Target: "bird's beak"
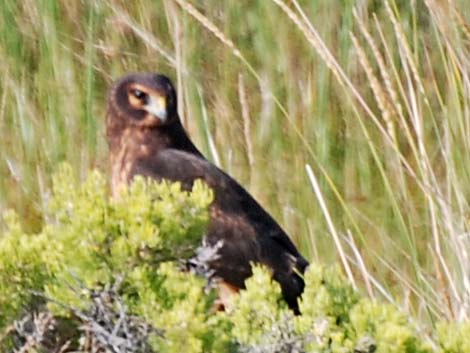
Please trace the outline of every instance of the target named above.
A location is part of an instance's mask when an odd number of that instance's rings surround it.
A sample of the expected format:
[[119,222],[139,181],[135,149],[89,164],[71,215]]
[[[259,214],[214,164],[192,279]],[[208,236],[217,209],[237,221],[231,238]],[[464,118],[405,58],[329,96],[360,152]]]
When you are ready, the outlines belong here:
[[168,116],[165,97],[161,96],[149,96],[149,100],[147,104],[145,105],[145,109],[151,114],[153,115],[163,123],[167,120]]

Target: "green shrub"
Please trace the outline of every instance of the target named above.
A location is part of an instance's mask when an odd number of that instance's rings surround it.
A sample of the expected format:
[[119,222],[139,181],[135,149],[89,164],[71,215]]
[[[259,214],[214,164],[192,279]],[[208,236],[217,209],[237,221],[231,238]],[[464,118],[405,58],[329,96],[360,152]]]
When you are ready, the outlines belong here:
[[451,322],[442,322],[437,325],[437,334],[441,349],[442,353],[457,353],[470,352],[470,322],[459,323]]
[[[191,193],[182,191],[179,184],[147,182],[142,178],[136,178],[131,187],[116,199],[109,199],[104,178],[96,171],[80,186],[74,178],[70,167],[64,165],[54,178],[53,192],[46,224],[40,234],[24,234],[14,213],[9,212],[5,217],[9,229],[0,239],[0,324],[4,326],[28,310],[36,302],[47,300],[48,309],[58,316],[70,316],[73,312],[69,309],[86,310],[91,301],[84,295],[77,295],[77,288],[97,289],[122,280],[122,293],[130,309],[144,318],[152,325],[164,329],[168,328],[165,344],[171,347],[171,337],[178,337],[177,343],[201,348],[185,350],[189,352],[205,350],[206,332],[211,325],[211,320],[207,320],[212,297],[204,294],[204,280],[175,270],[175,265],[166,262],[187,259],[201,243],[208,218],[207,206],[212,202],[212,192],[200,182],[196,182]],[[183,330],[174,329],[187,326],[192,329],[184,329],[188,340],[181,340]]]
[[20,349],[33,352],[48,352],[67,344],[78,351],[153,352],[298,352],[416,353],[435,352],[453,353],[469,351],[469,326],[444,323],[438,325],[434,347],[420,335],[406,316],[393,306],[362,298],[345,280],[338,269],[312,264],[305,273],[305,290],[300,302],[301,315],[295,316],[283,301],[279,284],[271,280],[269,271],[261,266],[253,266],[253,276],[246,281],[246,289],[235,296],[225,312],[215,311],[216,292],[203,276],[182,269],[189,259],[200,261],[195,253],[208,246],[201,243],[209,217],[208,208],[213,198],[212,192],[200,182],[196,182],[191,192],[182,191],[179,184],[148,182],[140,177],[116,199],[109,199],[105,179],[95,171],[81,184],[74,178],[70,167],[63,165],[54,177],[53,190],[42,231],[37,234],[25,234],[14,212],[6,212],[5,219],[8,229],[0,238],[0,325],[4,333],[0,342],[1,351]]

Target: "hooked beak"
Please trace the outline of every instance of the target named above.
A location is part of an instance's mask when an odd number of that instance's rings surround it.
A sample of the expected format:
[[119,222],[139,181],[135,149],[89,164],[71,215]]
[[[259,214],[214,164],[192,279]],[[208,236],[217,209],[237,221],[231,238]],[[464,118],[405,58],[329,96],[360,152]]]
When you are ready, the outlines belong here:
[[166,105],[166,99],[162,96],[149,96],[149,98],[148,102],[144,107],[147,111],[149,113],[153,115],[163,123],[165,123],[168,117],[168,115]]

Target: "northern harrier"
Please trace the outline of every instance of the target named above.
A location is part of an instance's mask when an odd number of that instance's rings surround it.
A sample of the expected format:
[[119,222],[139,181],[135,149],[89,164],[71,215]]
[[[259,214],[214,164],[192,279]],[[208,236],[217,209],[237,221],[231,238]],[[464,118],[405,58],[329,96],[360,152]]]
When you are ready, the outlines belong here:
[[120,185],[129,183],[136,174],[159,180],[164,179],[181,183],[184,189],[190,190],[195,179],[202,179],[214,191],[215,197],[210,209],[210,219],[207,238],[210,245],[222,240],[218,259],[210,263],[214,272],[228,287],[243,288],[245,279],[251,275],[251,263],[260,263],[266,266],[272,271],[273,277],[281,286],[283,295],[288,304],[294,311],[298,312],[297,298],[303,292],[304,282],[301,276],[308,264],[298,251],[286,233],[246,190],[227,174],[206,160],[190,140],[181,123],[177,111],[176,92],[170,80],[163,75],[147,73],[139,73],[126,76],[117,81],[110,90],[106,123],[112,173],[112,193],[116,194]]

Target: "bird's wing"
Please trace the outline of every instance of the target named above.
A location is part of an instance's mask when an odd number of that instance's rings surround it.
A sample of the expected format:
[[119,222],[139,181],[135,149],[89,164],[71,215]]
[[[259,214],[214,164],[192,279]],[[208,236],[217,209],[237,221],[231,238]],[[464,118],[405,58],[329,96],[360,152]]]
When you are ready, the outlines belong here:
[[240,287],[244,287],[244,280],[251,275],[251,262],[266,264],[273,272],[273,276],[281,285],[285,297],[290,306],[296,308],[296,297],[302,293],[304,284],[298,273],[304,271],[308,263],[299,253],[287,235],[271,216],[257,203],[251,195],[232,178],[205,159],[186,152],[173,149],[164,149],[149,157],[136,160],[131,171],[131,175],[142,175],[158,180],[164,179],[181,182],[183,189],[190,190],[195,180],[201,179],[214,191],[215,199],[211,207],[211,221],[208,231],[208,236],[214,240],[223,240],[223,245],[219,251],[220,259],[211,264],[218,275],[230,284]]
[[296,257],[300,255],[291,240],[277,223],[240,184],[224,172],[208,161],[198,156],[186,152],[173,149],[166,149],[159,151],[156,155],[141,160],[137,160],[132,170],[132,175],[144,175],[158,180],[165,179],[173,181],[179,181],[186,190],[190,190],[195,180],[200,178],[215,192],[215,203],[222,215],[230,216],[232,220],[243,221],[254,227],[259,236],[270,238],[279,243],[287,252]]

